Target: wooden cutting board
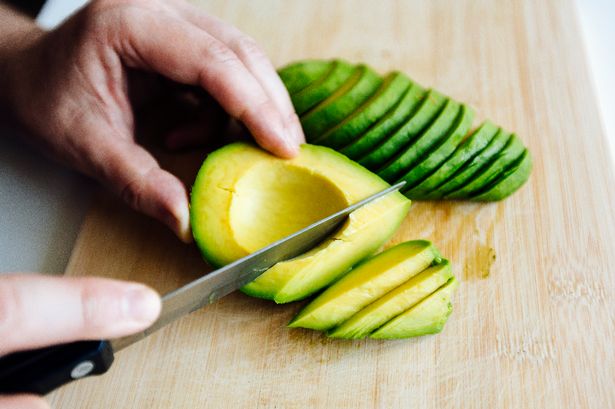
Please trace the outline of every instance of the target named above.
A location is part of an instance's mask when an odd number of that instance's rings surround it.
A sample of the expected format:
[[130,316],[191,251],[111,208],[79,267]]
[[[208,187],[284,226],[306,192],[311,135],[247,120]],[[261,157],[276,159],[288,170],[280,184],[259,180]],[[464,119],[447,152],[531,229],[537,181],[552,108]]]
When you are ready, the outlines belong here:
[[[290,330],[284,326],[301,305],[278,305],[236,293],[179,321],[148,339],[119,353],[112,369],[106,376],[76,383],[50,395],[55,408],[395,408],[402,407],[551,408],[615,407],[615,277],[613,273],[615,228],[612,206],[615,201],[613,170],[591,87],[572,0],[460,1],[221,1],[201,1],[205,8],[254,36],[278,65],[306,57],[340,57],[369,63],[382,71],[399,68],[424,85],[432,86],[477,108],[479,114],[517,132],[534,153],[535,167],[529,183],[507,201],[490,204],[452,203],[415,203],[405,223],[389,244],[417,238],[431,239],[453,263],[461,285],[454,298],[454,312],[441,335],[398,341],[334,341],[307,330]],[[66,273],[70,275],[95,275],[144,281],[165,293],[208,270],[194,247],[182,245],[160,225],[127,209],[118,200],[103,194],[96,200],[84,224]],[[204,154],[162,158],[165,165],[181,170],[189,184]]]

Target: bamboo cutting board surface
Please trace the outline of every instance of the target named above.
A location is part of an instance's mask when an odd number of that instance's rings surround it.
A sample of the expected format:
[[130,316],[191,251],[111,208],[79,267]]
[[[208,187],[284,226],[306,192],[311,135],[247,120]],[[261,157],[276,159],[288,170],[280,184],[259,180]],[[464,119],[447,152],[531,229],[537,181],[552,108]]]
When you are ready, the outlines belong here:
[[[472,104],[480,114],[518,133],[531,150],[536,163],[529,183],[507,201],[490,204],[454,203],[415,203],[406,220],[389,245],[415,238],[431,239],[452,262],[461,285],[454,298],[454,312],[441,335],[398,341],[336,341],[312,331],[286,329],[285,324],[300,307],[298,303],[280,306],[236,293],[177,322],[116,356],[116,363],[107,375],[69,385],[49,397],[56,408],[392,408],[402,407],[535,408],[615,407],[615,279],[612,271],[615,237],[613,168],[596,109],[572,1],[366,1],[200,1],[205,8],[255,37],[278,66],[296,59],[338,57],[367,62],[382,71],[399,68],[420,83]],[[164,293],[209,270],[194,247],[182,245],[160,225],[127,209],[116,199],[102,193],[86,218],[66,273],[70,275],[95,275],[144,281]],[[177,157],[162,157],[164,165],[179,169],[189,184],[204,156],[200,152]]]

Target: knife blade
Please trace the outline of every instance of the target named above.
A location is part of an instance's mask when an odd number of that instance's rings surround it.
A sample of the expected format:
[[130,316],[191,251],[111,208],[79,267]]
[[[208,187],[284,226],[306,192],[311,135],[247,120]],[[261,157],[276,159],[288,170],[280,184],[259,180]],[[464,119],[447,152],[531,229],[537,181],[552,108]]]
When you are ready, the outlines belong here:
[[208,304],[212,303],[251,282],[275,264],[298,256],[313,248],[338,228],[346,219],[350,213],[367,204],[401,188],[406,182],[400,182],[347,207],[261,249],[251,254],[203,276],[163,296],[161,314],[155,323],[147,329],[136,334],[109,341],[81,341],[11,354],[0,358],[0,394],[9,393],[32,393],[43,395],[74,380],[105,373],[114,361],[114,353],[126,348],[180,318]]

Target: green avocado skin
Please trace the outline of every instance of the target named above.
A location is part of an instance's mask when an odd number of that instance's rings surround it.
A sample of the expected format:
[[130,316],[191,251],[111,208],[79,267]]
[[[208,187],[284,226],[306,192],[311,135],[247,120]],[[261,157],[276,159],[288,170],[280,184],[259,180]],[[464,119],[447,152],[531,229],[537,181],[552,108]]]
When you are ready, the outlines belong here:
[[360,137],[367,129],[387,113],[403,96],[412,84],[411,80],[403,74],[398,72],[393,72],[386,77],[377,91],[366,101],[351,114],[337,125],[320,136],[316,136],[314,143],[322,144],[337,149],[347,145],[355,139]]
[[530,152],[526,149],[517,163],[512,168],[508,170],[490,185],[485,187],[484,189],[470,198],[470,200],[477,201],[495,201],[504,199],[520,188],[528,179],[532,169],[532,158]]
[[340,122],[358,108],[365,101],[376,92],[382,82],[382,78],[370,68],[366,66],[359,66],[358,71],[336,92],[309,111],[305,115],[300,118],[307,140],[314,141],[318,139],[320,135]]
[[434,121],[448,100],[441,94],[434,90],[430,90],[423,100],[420,105],[403,124],[403,125],[376,147],[367,155],[359,160],[358,162],[369,169],[377,169],[376,173],[380,175],[383,179],[388,180],[381,175],[381,167],[392,160],[401,151],[403,154],[403,148],[420,135],[422,130]]
[[468,132],[474,117],[474,111],[466,105],[462,105],[454,124],[450,127],[444,141],[438,146],[429,152],[427,152],[427,156],[419,163],[411,168],[399,181],[405,181],[407,187],[410,188],[418,184],[426,177],[434,172],[455,150],[455,149]]
[[291,94],[291,100],[298,115],[302,115],[307,111],[324,100],[344,84],[357,69],[353,64],[340,60],[335,60],[332,64],[329,70],[322,78],[296,93]]
[[307,87],[312,83],[324,77],[328,72],[333,64],[331,61],[313,60],[303,61],[291,64],[279,70],[279,75],[290,94],[296,93]]
[[434,189],[445,182],[459,169],[478,154],[493,138],[499,129],[491,121],[485,121],[478,129],[460,145],[451,157],[446,160],[436,171],[416,186],[404,191],[407,196],[416,200],[425,199],[427,194]]

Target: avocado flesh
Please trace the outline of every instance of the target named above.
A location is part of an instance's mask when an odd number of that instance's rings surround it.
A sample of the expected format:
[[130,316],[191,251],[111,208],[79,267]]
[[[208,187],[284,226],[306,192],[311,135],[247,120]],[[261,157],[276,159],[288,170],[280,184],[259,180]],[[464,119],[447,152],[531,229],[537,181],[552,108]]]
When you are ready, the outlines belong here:
[[456,278],[451,278],[445,285],[419,303],[400,315],[388,322],[370,335],[371,338],[380,339],[399,339],[438,333],[442,330],[452,311],[451,297],[458,284]]
[[426,199],[428,193],[447,181],[454,173],[473,158],[488,145],[498,131],[498,127],[489,121],[485,121],[481,126],[472,133],[455,151],[453,155],[449,158],[431,175],[414,187],[404,191],[404,194],[408,197],[419,199]]
[[359,66],[357,72],[339,89],[318,105],[306,113],[300,118],[306,137],[308,141],[316,141],[324,133],[335,126],[347,117],[368,99],[380,86],[382,82],[382,78],[375,72],[366,66]]
[[455,122],[448,131],[448,134],[442,143],[426,154],[426,157],[414,166],[403,176],[398,181],[405,181],[404,194],[409,197],[407,188],[411,188],[415,186],[428,176],[436,171],[437,168],[451,156],[461,141],[468,133],[474,117],[474,111],[466,105],[462,105]]
[[[191,193],[191,224],[196,243],[205,258],[214,266],[222,266],[249,254],[323,217],[386,188],[388,184],[378,177],[340,154],[328,148],[310,145],[303,145],[298,156],[289,160],[280,159],[248,143],[233,143],[210,154],[199,171]],[[282,303],[304,298],[330,284],[355,264],[377,250],[397,229],[408,212],[410,201],[396,191],[353,212],[343,226],[329,238],[308,252],[296,258],[275,265],[243,289],[248,294]]]
[[396,105],[374,124],[362,135],[357,135],[356,139],[339,151],[354,160],[361,162],[368,163],[369,159],[364,159],[371,151],[375,147],[383,141],[392,133],[406,122],[425,98],[426,94],[426,90],[415,83],[414,82]]
[[377,174],[387,181],[394,181],[406,171],[415,166],[418,161],[444,137],[456,118],[460,109],[460,105],[449,99],[442,110],[431,124],[413,140],[411,141],[409,145],[393,158],[383,167],[377,171]]
[[320,79],[312,83],[305,88],[295,93],[290,95],[293,104],[298,115],[301,115],[327,98],[347,81],[356,70],[356,66],[341,60],[335,60],[332,64],[329,71]]
[[359,163],[368,168],[373,169],[381,169],[385,164],[389,162],[407,146],[427,127],[436,119],[448,100],[441,94],[433,90],[430,90],[419,106],[409,119],[406,120],[404,124],[388,137],[368,154],[359,160]]
[[463,186],[470,181],[486,167],[491,161],[506,145],[510,138],[510,134],[500,128],[496,135],[483,150],[470,161],[464,165],[446,182],[427,194],[425,198],[440,198],[453,191]]
[[291,64],[284,67],[279,70],[278,73],[290,94],[297,93],[308,86],[312,83],[321,79],[329,72],[333,63],[331,61],[313,60],[303,61]]
[[411,80],[406,76],[398,72],[394,72],[385,77],[379,89],[367,100],[362,105],[332,128],[320,136],[315,137],[314,142],[337,149],[347,145],[364,132],[390,110],[403,96],[412,84]]
[[395,317],[412,307],[444,285],[453,276],[449,261],[443,259],[440,263],[423,271],[381,298],[364,308],[349,319],[329,332],[328,336],[335,338],[354,339],[362,339]]
[[319,330],[327,330],[346,320],[366,306],[400,285],[429,266],[439,254],[429,241],[417,240],[398,245],[372,258],[358,266],[326,290],[308,305],[289,323],[289,327],[301,327]]
[[512,168],[508,170],[500,177],[489,186],[486,187],[475,195],[469,198],[470,200],[477,201],[493,201],[500,200],[510,195],[522,186],[528,179],[532,169],[532,160],[531,155],[526,148],[519,162]]
[[478,174],[470,181],[459,189],[449,193],[445,197],[448,199],[459,199],[471,196],[489,184],[505,171],[510,165],[520,158],[525,149],[523,144],[515,134],[512,134],[509,141],[503,150],[499,152],[493,160]]

